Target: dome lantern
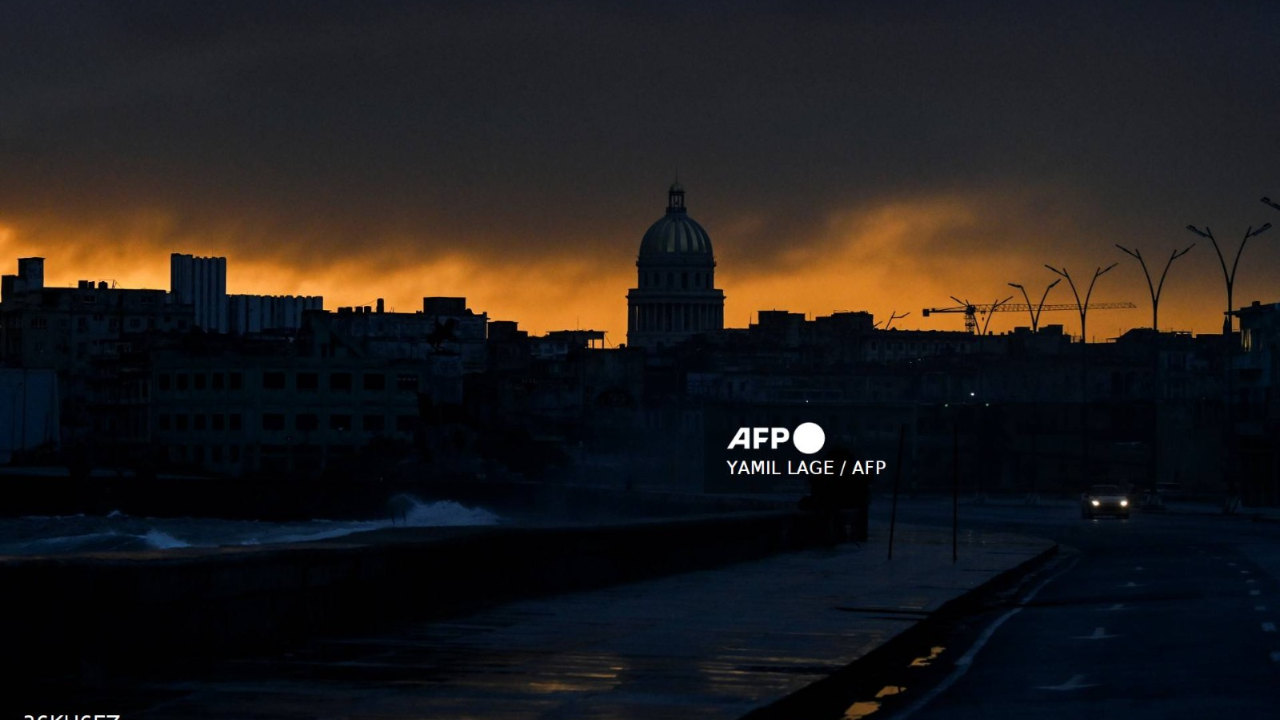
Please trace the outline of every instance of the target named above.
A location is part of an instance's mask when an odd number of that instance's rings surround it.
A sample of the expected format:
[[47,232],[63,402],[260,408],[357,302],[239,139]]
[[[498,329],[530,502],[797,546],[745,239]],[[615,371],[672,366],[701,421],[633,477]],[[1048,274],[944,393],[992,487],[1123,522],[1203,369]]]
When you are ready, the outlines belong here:
[[684,201],[684,189],[677,180],[669,187],[669,201],[667,213],[682,213],[686,212]]

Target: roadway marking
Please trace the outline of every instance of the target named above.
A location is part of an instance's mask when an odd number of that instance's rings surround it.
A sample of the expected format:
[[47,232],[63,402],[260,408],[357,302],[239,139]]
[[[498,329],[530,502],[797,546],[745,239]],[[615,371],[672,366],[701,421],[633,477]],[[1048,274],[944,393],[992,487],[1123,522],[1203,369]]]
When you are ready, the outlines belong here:
[[936,660],[945,649],[944,647],[938,646],[931,647],[931,653],[927,656],[914,659],[910,665],[912,667],[926,667],[932,664],[932,661]]
[[1251,572],[1247,570],[1242,570],[1239,572],[1243,575],[1247,575],[1251,574]]
[[1238,564],[1234,562],[1230,562],[1227,564],[1231,567],[1236,567],[1237,565]]
[[1086,676],[1077,674],[1063,684],[1056,686],[1039,686],[1035,689],[1055,691],[1068,691],[1091,687],[1095,687],[1097,684],[1086,684],[1081,682]]
[[1118,636],[1106,634],[1105,627],[1097,627],[1091,636],[1077,636],[1072,639],[1095,640],[1108,639],[1116,637]]
[[1256,584],[1257,580],[1252,578],[1245,580],[1246,584]]
[[1254,607],[1254,610],[1260,612],[1265,612],[1267,609],[1267,607],[1263,605],[1258,605]]
[[1258,596],[1262,593],[1261,592],[1260,590],[1255,589],[1249,591],[1250,596]]
[[1104,611],[1117,611],[1126,610],[1125,606],[1121,603],[1117,603]]
[[960,679],[972,664],[974,659],[1003,623],[1021,611],[1042,590],[1053,581],[1069,572],[1078,564],[1080,556],[1076,556],[1063,568],[1044,580],[1027,594],[1018,606],[1011,609],[994,621],[979,637],[968,651],[956,661],[954,670],[940,683],[907,708],[897,715],[897,720],[904,720],[924,707]]
[[1144,587],[1144,585],[1138,584],[1132,581],[1120,586],[1126,588],[1133,588]]
[[1276,627],[1275,623],[1271,622],[1265,622],[1261,625],[1263,632],[1276,632]]
[[1135,569],[1135,571],[1142,571],[1145,569],[1141,566],[1136,566]]

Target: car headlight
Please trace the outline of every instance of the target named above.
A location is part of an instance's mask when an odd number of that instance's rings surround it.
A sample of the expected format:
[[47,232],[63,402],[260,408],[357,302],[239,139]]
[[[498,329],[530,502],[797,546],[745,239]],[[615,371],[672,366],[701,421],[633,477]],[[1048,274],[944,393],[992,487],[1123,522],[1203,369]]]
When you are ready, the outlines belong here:
[[1100,501],[1095,499],[1091,500],[1091,504],[1096,507],[1100,505]]
[[1127,507],[1129,503],[1127,499],[1122,499],[1119,503],[1121,507]]

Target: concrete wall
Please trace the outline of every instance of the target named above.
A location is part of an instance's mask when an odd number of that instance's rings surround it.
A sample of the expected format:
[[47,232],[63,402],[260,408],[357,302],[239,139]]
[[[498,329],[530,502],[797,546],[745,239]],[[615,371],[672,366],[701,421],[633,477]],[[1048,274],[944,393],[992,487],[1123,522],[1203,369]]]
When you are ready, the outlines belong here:
[[426,619],[467,612],[522,597],[594,587],[718,565],[833,540],[831,519],[795,511],[695,517],[604,526],[559,528],[433,529],[382,531],[335,542],[264,548],[196,550],[108,557],[12,558],[0,564],[0,585],[11,590],[0,620],[0,637],[8,638],[14,658],[22,658],[20,674],[56,682],[77,677],[97,677],[127,668],[284,644],[321,630],[331,631],[400,618]]

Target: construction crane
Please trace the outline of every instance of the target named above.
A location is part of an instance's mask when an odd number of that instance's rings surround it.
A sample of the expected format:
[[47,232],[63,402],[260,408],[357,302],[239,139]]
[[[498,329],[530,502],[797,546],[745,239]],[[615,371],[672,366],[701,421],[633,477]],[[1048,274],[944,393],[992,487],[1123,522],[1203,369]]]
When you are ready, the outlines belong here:
[[[977,334],[979,330],[977,315],[985,316],[981,334],[985,334],[993,312],[1029,312],[1037,308],[1026,304],[1015,304],[1006,302],[1010,298],[990,304],[974,304],[951,296],[959,305],[955,307],[939,308],[927,308],[923,310],[924,318],[936,313],[963,313],[965,317],[965,331]],[[1087,309],[1094,310],[1132,309],[1137,307],[1131,302],[1114,302],[1110,303],[1090,303]],[[1048,304],[1039,306],[1040,311],[1080,310],[1076,304]]]

